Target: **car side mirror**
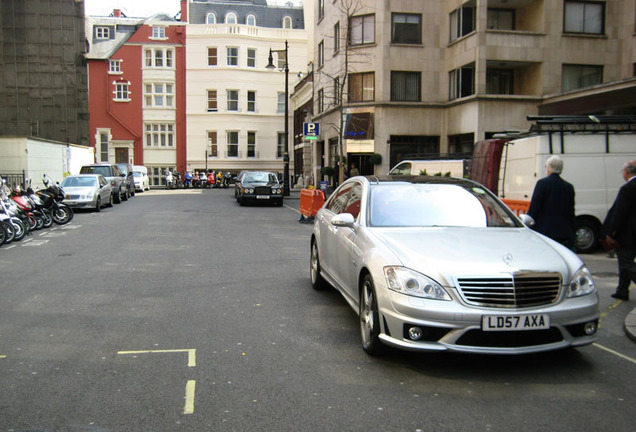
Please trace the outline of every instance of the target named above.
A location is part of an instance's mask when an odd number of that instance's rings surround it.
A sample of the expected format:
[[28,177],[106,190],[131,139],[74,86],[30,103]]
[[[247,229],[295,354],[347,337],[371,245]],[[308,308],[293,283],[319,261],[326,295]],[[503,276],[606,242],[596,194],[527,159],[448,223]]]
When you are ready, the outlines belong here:
[[533,227],[535,224],[535,222],[533,218],[529,215],[525,214],[521,214],[519,218],[525,225],[529,227]]
[[355,221],[355,220],[352,214],[348,213],[342,213],[333,217],[331,221],[332,225],[336,226],[337,227],[346,227],[353,228]]

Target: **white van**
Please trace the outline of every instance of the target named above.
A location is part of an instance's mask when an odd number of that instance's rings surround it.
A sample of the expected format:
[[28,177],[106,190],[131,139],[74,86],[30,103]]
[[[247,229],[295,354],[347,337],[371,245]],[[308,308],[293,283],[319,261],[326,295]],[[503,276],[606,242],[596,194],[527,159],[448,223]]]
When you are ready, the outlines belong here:
[[147,168],[144,166],[133,165],[133,173],[135,185],[135,190],[143,192],[143,191],[150,190],[149,183],[149,178],[147,174],[148,172]]
[[396,165],[390,170],[389,175],[418,175],[441,176],[447,176],[459,178],[464,178],[468,172],[470,160],[403,160]]

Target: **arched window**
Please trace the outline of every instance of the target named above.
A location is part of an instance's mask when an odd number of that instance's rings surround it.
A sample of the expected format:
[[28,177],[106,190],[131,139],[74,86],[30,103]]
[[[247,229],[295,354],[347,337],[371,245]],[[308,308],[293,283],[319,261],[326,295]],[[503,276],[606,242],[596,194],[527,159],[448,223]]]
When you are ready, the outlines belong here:
[[225,20],[225,24],[237,24],[238,20],[237,21],[237,16],[235,13],[231,12],[230,12],[226,15]]
[[213,13],[208,13],[206,17],[206,23],[209,24],[216,24],[216,15]]
[[287,29],[291,29],[292,27],[292,21],[291,17],[287,16],[286,15],[283,19],[283,28]]
[[247,16],[246,24],[249,26],[256,26],[256,17],[253,15],[251,14]]

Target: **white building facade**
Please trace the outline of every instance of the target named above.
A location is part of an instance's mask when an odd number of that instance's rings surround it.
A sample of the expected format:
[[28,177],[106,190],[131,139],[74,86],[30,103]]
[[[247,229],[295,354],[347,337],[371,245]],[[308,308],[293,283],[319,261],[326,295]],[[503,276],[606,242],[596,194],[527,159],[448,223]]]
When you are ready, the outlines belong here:
[[[212,0],[206,2],[192,1],[188,2],[187,21],[186,74],[187,170],[229,171],[235,174],[243,170],[269,170],[282,173],[285,144],[285,79],[284,66],[286,61],[289,69],[289,93],[291,93],[299,71],[306,71],[308,36],[302,7],[284,6],[269,6],[265,0],[240,0],[231,2]],[[276,69],[266,69],[271,48]],[[292,107],[290,103],[288,109],[290,114],[287,120],[290,132]],[[291,156],[293,146],[289,132],[288,148]],[[293,179],[293,161],[289,167]],[[288,58],[283,54],[287,43]]]

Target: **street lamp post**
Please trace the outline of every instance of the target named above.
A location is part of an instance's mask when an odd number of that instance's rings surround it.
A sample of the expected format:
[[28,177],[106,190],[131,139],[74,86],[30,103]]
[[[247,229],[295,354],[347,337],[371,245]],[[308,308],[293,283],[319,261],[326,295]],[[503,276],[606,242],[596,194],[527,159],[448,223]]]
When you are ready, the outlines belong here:
[[289,163],[290,159],[289,154],[289,133],[288,110],[289,97],[288,82],[289,76],[288,53],[288,41],[285,41],[285,48],[282,50],[272,50],[270,47],[267,69],[278,69],[273,63],[273,58],[272,53],[284,53],[285,63],[283,69],[285,73],[285,93],[284,116],[285,121],[284,134],[284,148],[283,161],[284,165],[283,176],[283,182],[284,196],[290,196],[289,167]]

